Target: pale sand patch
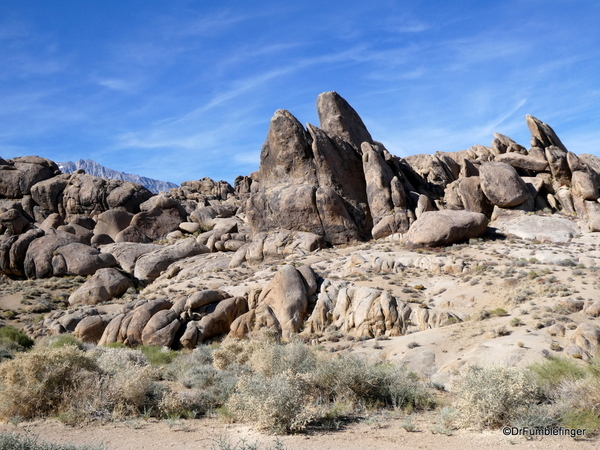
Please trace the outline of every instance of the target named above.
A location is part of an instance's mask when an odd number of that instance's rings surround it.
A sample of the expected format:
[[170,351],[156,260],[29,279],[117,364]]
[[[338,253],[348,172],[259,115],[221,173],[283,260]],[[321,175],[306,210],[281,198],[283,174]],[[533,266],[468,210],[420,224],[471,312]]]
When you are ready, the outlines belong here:
[[[349,424],[343,431],[327,432],[316,432],[278,437],[286,450],[341,450],[440,449],[456,450],[487,449],[580,449],[585,450],[598,448],[600,444],[597,440],[575,440],[567,436],[550,437],[527,440],[522,437],[505,437],[501,430],[478,432],[458,431],[450,436],[432,433],[430,429],[435,426],[435,414],[414,415],[415,432],[407,432],[401,426],[403,419],[395,418]],[[168,421],[135,421],[124,423],[75,427],[67,427],[56,421],[40,421],[16,426],[7,424],[0,425],[0,432],[12,431],[22,433],[27,431],[38,436],[40,440],[57,443],[92,444],[103,444],[106,450],[113,450],[212,449],[218,450],[217,439],[225,436],[231,444],[239,445],[242,438],[249,444],[259,443],[259,449],[264,450],[274,446],[277,437],[261,434],[244,425],[227,424],[215,419],[205,419],[179,421],[170,427]]]

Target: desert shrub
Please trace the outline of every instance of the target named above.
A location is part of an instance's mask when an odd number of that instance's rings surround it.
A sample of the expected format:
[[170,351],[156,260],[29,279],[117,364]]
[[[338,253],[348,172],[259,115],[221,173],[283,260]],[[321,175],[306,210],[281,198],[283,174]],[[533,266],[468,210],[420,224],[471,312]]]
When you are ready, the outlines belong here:
[[83,387],[95,382],[98,378],[99,369],[93,360],[78,348],[70,346],[53,349],[35,349],[31,352],[18,354],[11,360],[3,362],[0,366],[0,417],[7,419],[11,417],[18,416],[28,419],[45,416],[62,410],[75,408],[79,403],[88,401],[88,390]]
[[0,417],[7,419],[16,416],[29,420],[38,417],[55,416],[67,423],[75,423],[92,417],[117,418],[139,414],[156,408],[163,393],[157,383],[159,376],[158,370],[146,363],[143,355],[133,350],[105,349],[86,352],[74,346],[67,345],[57,348],[36,346],[31,352],[16,355],[14,359],[0,364]]
[[565,381],[572,381],[584,378],[587,374],[587,370],[579,363],[570,359],[555,357],[551,357],[541,363],[532,364],[528,369],[533,373],[536,381],[547,397],[552,398],[554,397],[560,384]]
[[145,355],[149,363],[154,366],[164,366],[170,364],[173,360],[178,354],[176,351],[167,348],[163,348],[156,346],[140,346],[138,349]]
[[155,367],[149,366],[140,366],[132,362],[120,366],[118,371],[102,378],[102,384],[98,393],[99,397],[94,409],[105,414],[109,414],[116,419],[148,412],[156,409],[164,392],[158,383],[159,373]]
[[28,435],[22,436],[11,433],[2,433],[0,436],[0,450],[102,450],[102,447],[85,445],[83,446],[79,446],[67,444],[57,444],[38,441],[37,437]]
[[165,369],[164,373],[167,379],[180,381],[184,378],[187,371],[195,367],[202,366],[212,366],[213,362],[212,354],[213,350],[208,346],[201,346],[196,348],[192,352],[186,353],[180,352]]
[[12,352],[4,348],[0,348],[0,362],[1,362],[6,359],[12,359],[13,357],[13,356]]
[[21,331],[15,327],[11,326],[4,326],[0,328],[0,346],[3,346],[3,344],[15,344],[23,349],[29,349],[34,345],[34,341]]
[[126,370],[132,366],[140,366],[140,367],[148,365],[149,363],[146,357],[139,349],[117,348],[97,347],[92,354],[93,354],[98,365],[104,373],[112,375],[116,374],[121,370]]
[[316,395],[311,376],[306,374],[294,374],[290,372],[277,373],[272,377],[268,377],[261,373],[257,373],[241,377],[237,385],[236,390],[227,403],[228,410],[239,420],[246,422],[253,422],[258,429],[277,434],[303,429],[308,423],[320,415],[315,401]]
[[458,398],[456,406],[457,411],[456,422],[459,427],[494,428],[499,426],[512,424],[518,418],[526,414],[531,406],[538,403],[542,398],[541,391],[529,373],[524,371],[500,366],[485,367],[470,366],[464,374],[458,380],[456,386],[456,394]]
[[215,367],[220,370],[225,369],[231,364],[244,365],[248,364],[252,357],[255,351],[270,344],[266,342],[254,340],[232,340],[225,340],[219,348],[213,351],[212,355]]
[[331,402],[355,402],[370,406],[390,406],[395,408],[412,407],[418,408],[427,406],[430,400],[426,391],[418,382],[414,375],[405,369],[388,363],[380,362],[374,364],[361,357],[352,355],[330,358],[321,358],[314,374],[315,384],[322,398]]
[[180,383],[186,389],[168,394],[161,407],[163,411],[172,411],[168,413],[162,413],[168,415],[182,415],[177,413],[177,409],[195,411],[197,415],[215,409],[225,404],[234,390],[240,376],[252,372],[248,366],[241,366],[235,363],[230,364],[222,371],[213,366],[212,348],[206,346],[202,346],[189,353],[182,353],[174,359],[172,363],[164,369],[164,375],[166,379]]
[[600,417],[600,378],[596,377],[586,377],[586,378],[566,380],[561,383],[558,389],[558,393],[559,401],[570,410],[582,412],[591,412]]
[[239,367],[235,365],[230,365],[227,369],[219,370],[212,366],[208,365],[199,365],[195,366],[190,366],[186,371],[182,373],[178,381],[186,388],[190,390],[196,397],[200,396],[198,401],[201,406],[196,409],[200,412],[205,412],[219,407],[226,403],[226,402],[234,391],[240,376],[249,372],[245,366]]
[[250,367],[256,372],[269,376],[287,371],[293,374],[299,374],[311,372],[315,369],[317,361],[314,351],[308,346],[300,342],[295,342],[285,345],[266,345],[256,349],[253,354],[252,358],[249,362]]
[[600,429],[600,419],[599,415],[592,411],[588,410],[565,410],[561,418],[561,422],[565,427],[573,429],[586,429],[586,436],[589,436],[593,434],[597,434]]
[[47,342],[45,342],[49,347],[54,348],[58,348],[66,346],[74,346],[83,349],[85,345],[81,341],[70,334],[61,334],[56,336],[50,336]]
[[505,309],[501,308],[496,308],[496,309],[489,311],[489,314],[493,316],[503,317],[508,315],[508,313]]

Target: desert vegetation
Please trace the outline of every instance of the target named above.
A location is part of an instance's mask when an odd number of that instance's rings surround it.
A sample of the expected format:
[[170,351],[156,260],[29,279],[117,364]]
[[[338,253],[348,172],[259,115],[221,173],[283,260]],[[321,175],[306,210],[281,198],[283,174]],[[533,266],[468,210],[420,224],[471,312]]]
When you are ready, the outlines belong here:
[[[298,340],[282,343],[276,334],[263,331],[250,340],[229,339],[190,351],[176,351],[154,347],[127,348],[121,345],[102,347],[83,343],[68,335],[48,337],[33,342],[25,341],[19,330],[3,327],[0,331],[3,359],[0,365],[0,419],[14,423],[41,418],[55,418],[67,424],[147,419],[153,417],[169,421],[209,416],[252,425],[256,429],[273,435],[313,429],[336,430],[350,421],[363,420],[384,410],[405,418],[405,430],[415,430],[411,418],[416,414],[439,410],[438,424],[430,431],[450,434],[459,429],[494,429],[504,426],[561,426],[586,429],[589,436],[600,429],[600,367],[594,358],[587,362],[551,356],[543,362],[521,369],[504,366],[470,366],[458,376],[450,391],[398,365],[349,353],[327,351]],[[43,447],[28,439],[10,448],[37,449],[70,449],[75,447]],[[1,442],[13,442],[17,437],[3,434]],[[217,448],[237,448],[222,440]]]
[[15,352],[0,365],[0,417],[7,421],[26,420],[42,417],[55,417],[67,424],[92,420],[119,420],[124,418],[153,416],[166,419],[199,417],[206,414],[216,414],[226,419],[252,423],[259,429],[276,434],[301,430],[311,423],[329,427],[342,417],[357,417],[366,411],[378,408],[420,410],[434,405],[425,385],[407,370],[385,362],[369,362],[361,357],[336,355],[317,350],[301,342],[283,344],[264,339],[248,341],[226,341],[214,347],[202,347],[191,352],[175,352],[158,348],[131,349],[119,347],[106,348],[80,344],[60,338],[39,340],[30,351]]

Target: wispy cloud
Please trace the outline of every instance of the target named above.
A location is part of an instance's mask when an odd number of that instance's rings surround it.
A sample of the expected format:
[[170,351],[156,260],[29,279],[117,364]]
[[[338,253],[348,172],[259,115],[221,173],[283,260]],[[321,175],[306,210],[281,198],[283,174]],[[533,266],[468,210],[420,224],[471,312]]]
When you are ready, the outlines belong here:
[[394,33],[421,33],[431,29],[432,25],[428,23],[415,19],[399,18],[394,17],[387,20],[385,24],[387,31]]
[[137,92],[141,84],[141,80],[129,80],[122,78],[97,78],[95,81],[97,84],[108,89],[124,93],[132,93]]

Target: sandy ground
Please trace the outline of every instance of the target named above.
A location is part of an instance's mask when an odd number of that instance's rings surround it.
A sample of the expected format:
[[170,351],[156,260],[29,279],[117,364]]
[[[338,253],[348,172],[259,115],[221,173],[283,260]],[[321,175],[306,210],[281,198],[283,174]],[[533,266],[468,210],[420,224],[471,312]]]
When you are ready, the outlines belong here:
[[261,450],[273,448],[278,439],[286,450],[345,450],[434,449],[462,450],[479,449],[596,449],[600,448],[600,441],[593,439],[575,439],[565,436],[526,439],[521,436],[504,436],[502,430],[479,432],[458,431],[449,436],[432,432],[430,428],[435,427],[433,419],[426,414],[420,414],[414,418],[415,431],[408,432],[402,428],[403,418],[391,418],[365,421],[349,424],[341,430],[327,432],[310,430],[304,434],[275,437],[261,434],[244,425],[228,424],[216,419],[183,420],[174,422],[150,420],[80,427],[68,427],[56,421],[41,421],[16,425],[6,424],[0,425],[0,432],[8,431],[38,435],[41,441],[64,443],[103,445],[106,450],[219,449],[219,439],[225,439],[232,445],[241,446],[242,440],[249,444],[258,443]]

